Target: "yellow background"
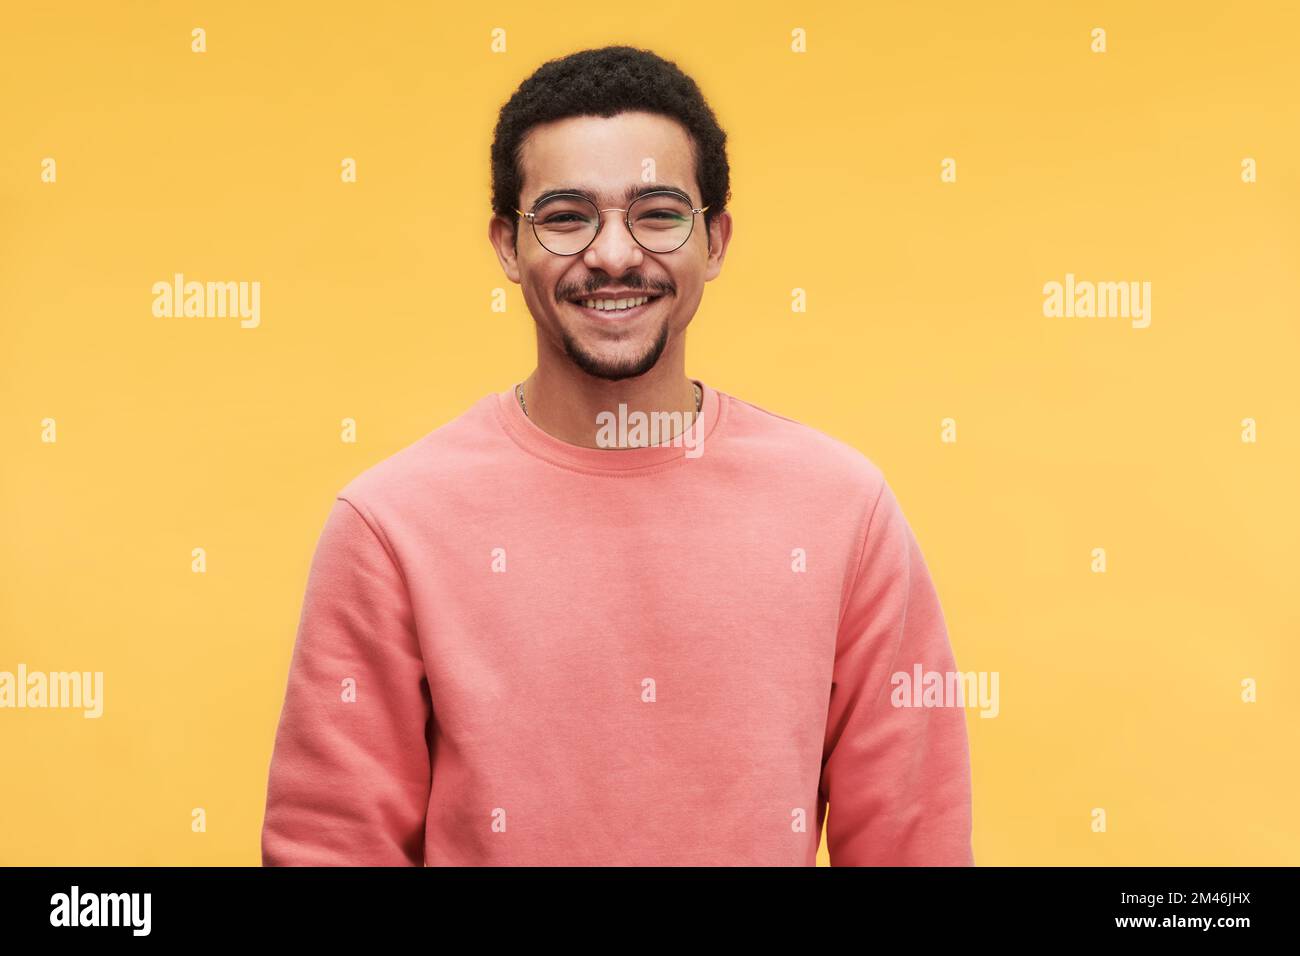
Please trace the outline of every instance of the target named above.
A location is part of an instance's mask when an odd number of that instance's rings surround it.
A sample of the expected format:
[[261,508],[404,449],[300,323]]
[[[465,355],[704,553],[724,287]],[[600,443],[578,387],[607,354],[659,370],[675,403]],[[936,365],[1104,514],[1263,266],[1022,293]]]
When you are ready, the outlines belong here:
[[[1296,509],[1300,264],[1300,9],[1294,3],[713,3],[444,5],[371,2],[13,4],[0,35],[0,582],[0,670],[103,670],[105,712],[0,710],[0,864],[257,864],[267,768],[311,553],[334,493],[354,475],[530,372],[533,323],[487,244],[489,144],[498,108],[544,59],[614,41],[652,48],[695,76],[729,134],[735,233],[723,274],[709,286],[689,335],[688,372],[723,390],[850,442],[883,468],[917,534],[939,590],[960,669],[1000,672],[1000,716],[970,712],[977,864],[1299,864]],[[241,330],[236,319],[153,318],[151,285],[177,272],[198,280],[261,281],[261,327]],[[1070,272],[1081,279],[1152,282],[1152,326],[1134,330],[1126,319],[1044,318],[1042,286]],[[190,572],[191,548],[207,548],[208,573]],[[357,444],[339,441],[343,417],[360,423]],[[510,311],[490,312],[492,289],[505,286]],[[357,159],[358,183],[340,182],[340,161]],[[492,28],[507,29],[507,53],[489,51]],[[942,158],[957,159],[957,183],[939,181]],[[1241,182],[1242,158],[1258,160],[1258,183]],[[43,418],[57,419],[58,443],[40,442]],[[45,156],[57,159],[57,184],[39,181]],[[1090,572],[1092,548],[1106,548],[1108,572]],[[1091,808],[1106,808],[1108,832],[1091,832]],[[193,27],[207,29],[207,53],[190,52]],[[807,289],[808,312],[791,312],[791,289]],[[1240,441],[1244,417],[1258,421],[1258,443]],[[956,419],[958,442],[940,443],[943,418]],[[807,30],[807,53],[790,52],[793,28]],[[192,808],[207,810],[207,832],[191,833]],[[1089,51],[1096,26],[1107,29],[1107,53]],[[1240,701],[1245,677],[1258,681],[1258,703]]]

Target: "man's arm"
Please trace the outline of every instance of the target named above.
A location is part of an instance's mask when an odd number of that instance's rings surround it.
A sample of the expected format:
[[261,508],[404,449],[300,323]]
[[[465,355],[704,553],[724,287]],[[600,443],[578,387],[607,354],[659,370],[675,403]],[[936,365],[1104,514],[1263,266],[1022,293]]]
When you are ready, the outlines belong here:
[[404,580],[386,544],[356,506],[340,496],[334,501],[313,557],[270,767],[261,845],[263,865],[358,866],[423,866],[424,827],[431,782],[431,766],[426,734],[432,714],[427,681]]
[[820,801],[828,803],[827,842],[832,866],[972,865],[970,767],[963,707],[893,707],[891,674],[904,671],[911,682],[917,663],[924,672],[939,671],[946,682],[955,665],[941,608],[921,551],[890,487],[884,482],[868,521],[861,563],[847,601],[838,636],[823,757]]

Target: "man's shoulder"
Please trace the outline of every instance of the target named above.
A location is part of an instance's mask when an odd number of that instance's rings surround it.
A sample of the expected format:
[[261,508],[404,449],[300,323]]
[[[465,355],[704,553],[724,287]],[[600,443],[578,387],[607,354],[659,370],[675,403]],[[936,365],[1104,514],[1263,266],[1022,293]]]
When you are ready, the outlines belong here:
[[336,495],[364,509],[387,510],[384,506],[435,499],[440,488],[480,466],[489,466],[490,442],[484,440],[491,437],[496,426],[496,393],[489,393],[447,422],[434,428],[414,441],[367,467],[346,483]]
[[872,458],[858,448],[813,426],[728,393],[728,439],[735,442],[735,451],[755,462],[769,462],[790,472],[806,475],[810,481],[820,484],[828,483],[874,495],[886,481],[883,472]]

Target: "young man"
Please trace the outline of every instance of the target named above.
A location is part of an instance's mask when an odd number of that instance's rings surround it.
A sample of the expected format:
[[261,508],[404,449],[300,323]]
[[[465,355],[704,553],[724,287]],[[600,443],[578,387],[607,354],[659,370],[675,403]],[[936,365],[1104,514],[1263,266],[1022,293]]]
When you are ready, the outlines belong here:
[[489,236],[507,277],[520,284],[538,334],[534,372],[356,477],[337,494],[314,556],[271,764],[261,851],[266,865],[814,865],[826,809],[831,865],[972,865],[969,762],[963,709],[895,706],[891,675],[955,670],[942,612],[916,540],[880,470],[850,446],[685,376],[685,333],[708,281],[719,275],[731,234],[725,136],[692,79],[649,51],[609,46],[546,63],[502,107],[492,151],[494,207]]

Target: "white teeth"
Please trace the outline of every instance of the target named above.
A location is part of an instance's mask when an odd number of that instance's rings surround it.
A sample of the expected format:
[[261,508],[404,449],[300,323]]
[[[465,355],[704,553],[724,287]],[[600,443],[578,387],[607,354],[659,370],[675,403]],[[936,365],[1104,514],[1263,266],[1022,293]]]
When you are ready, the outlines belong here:
[[580,300],[583,307],[604,311],[617,311],[639,306],[649,301],[648,295],[634,298],[608,299],[599,300],[595,299]]

